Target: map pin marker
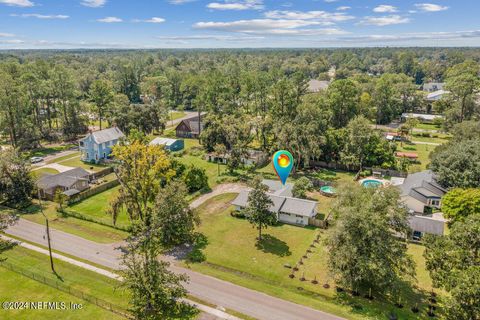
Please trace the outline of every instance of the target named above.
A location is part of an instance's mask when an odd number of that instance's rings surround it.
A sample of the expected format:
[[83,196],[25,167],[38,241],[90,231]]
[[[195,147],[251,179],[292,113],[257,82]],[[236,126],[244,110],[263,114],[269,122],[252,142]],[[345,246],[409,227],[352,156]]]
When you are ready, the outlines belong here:
[[280,179],[283,185],[285,185],[287,179],[292,169],[294,161],[293,157],[291,153],[285,150],[280,150],[275,153],[272,160],[274,169],[277,175]]

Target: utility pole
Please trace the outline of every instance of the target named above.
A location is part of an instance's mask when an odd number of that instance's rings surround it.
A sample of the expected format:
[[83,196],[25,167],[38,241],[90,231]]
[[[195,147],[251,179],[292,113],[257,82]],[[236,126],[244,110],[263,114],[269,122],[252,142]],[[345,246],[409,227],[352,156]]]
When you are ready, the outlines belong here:
[[40,208],[41,212],[45,219],[46,225],[46,229],[48,246],[49,252],[51,269],[53,273],[57,273],[56,272],[54,268],[53,258],[52,254],[51,245],[50,233],[49,226],[49,221],[43,210],[43,208],[40,195],[40,191],[38,191],[38,196]]

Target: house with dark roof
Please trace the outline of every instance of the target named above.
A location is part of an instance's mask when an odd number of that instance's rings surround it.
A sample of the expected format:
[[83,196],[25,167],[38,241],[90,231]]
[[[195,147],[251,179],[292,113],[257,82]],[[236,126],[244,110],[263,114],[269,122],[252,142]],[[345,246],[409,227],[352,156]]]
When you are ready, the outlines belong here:
[[175,130],[176,130],[176,137],[181,138],[198,138],[199,135],[203,129],[203,125],[201,117],[195,116],[197,117],[194,117],[182,120],[177,126]]
[[89,189],[89,181],[90,173],[82,168],[75,168],[58,174],[48,175],[43,177],[37,181],[37,186],[41,198],[45,198],[51,200],[53,200],[58,189],[68,196],[72,196],[79,193],[84,190]]
[[421,237],[423,233],[443,234],[444,230],[445,220],[440,212],[432,213],[434,209],[436,210],[441,208],[441,200],[447,190],[440,186],[435,179],[434,173],[430,170],[426,170],[408,175],[403,182],[403,184],[399,185],[401,200],[404,205],[409,211],[410,215],[409,220],[410,226],[414,232],[414,237]]
[[117,144],[121,138],[126,137],[120,129],[116,127],[106,129],[89,133],[86,137],[85,137],[79,141],[79,149],[81,153],[81,160],[87,162],[93,162],[98,163],[104,160],[109,158],[112,151],[113,146]]
[[[271,180],[264,180],[263,183],[269,187],[268,195],[272,203],[269,210],[275,213],[278,221],[295,225],[306,226],[309,224],[309,219],[314,218],[317,213],[317,202],[298,198],[292,197],[291,191],[293,186],[291,183],[284,186],[279,182]],[[236,199],[234,199],[232,203],[238,211],[244,209],[248,204],[249,189],[240,192]]]

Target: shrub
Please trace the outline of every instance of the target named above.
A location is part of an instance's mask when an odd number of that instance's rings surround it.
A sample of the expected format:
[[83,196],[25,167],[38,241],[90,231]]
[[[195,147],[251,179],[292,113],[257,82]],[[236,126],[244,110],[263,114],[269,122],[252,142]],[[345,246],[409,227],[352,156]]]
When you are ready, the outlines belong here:
[[311,181],[307,178],[306,177],[302,177],[296,181],[292,190],[293,196],[298,198],[302,198],[305,199],[306,197],[306,193],[311,190],[313,189],[313,185]]
[[194,192],[199,190],[208,188],[208,179],[206,174],[205,169],[199,168],[192,165],[186,171],[184,177],[184,181],[188,188],[189,192]]

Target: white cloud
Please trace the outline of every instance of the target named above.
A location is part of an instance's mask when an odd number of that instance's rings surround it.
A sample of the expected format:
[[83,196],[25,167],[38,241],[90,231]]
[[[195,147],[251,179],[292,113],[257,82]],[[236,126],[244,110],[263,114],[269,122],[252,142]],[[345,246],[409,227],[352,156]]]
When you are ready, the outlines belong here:
[[336,10],[341,11],[345,11],[351,9],[351,7],[349,6],[340,6],[336,8]]
[[397,12],[397,7],[390,5],[379,5],[373,9],[374,12],[381,13],[392,13]]
[[97,20],[98,22],[107,23],[115,23],[122,22],[123,20],[117,17],[104,17],[106,18],[98,19]]
[[217,41],[251,41],[262,40],[266,38],[262,36],[241,36],[219,35],[192,35],[190,36],[159,36],[156,38],[163,40],[183,42],[188,41],[212,40]]
[[217,10],[260,10],[264,9],[263,0],[242,0],[244,1],[236,0],[225,0],[221,3],[217,2],[208,3],[207,8]]
[[333,3],[339,1],[337,0],[324,0],[324,2],[329,3]]
[[143,19],[145,20],[139,19],[135,19],[131,21],[135,22],[139,22],[154,23],[162,23],[166,21],[164,18],[158,17],[153,17],[149,19]]
[[419,10],[427,12],[435,12],[447,10],[450,7],[446,6],[443,6],[435,4],[429,3],[418,3],[414,5],[416,6]]
[[305,12],[299,11],[286,11],[276,10],[274,11],[269,11],[265,13],[265,18],[276,19],[283,19],[306,20],[315,20],[320,22],[324,22],[328,23],[345,21],[353,19],[354,17],[339,12],[331,13],[324,11],[309,11]]
[[404,24],[410,22],[410,19],[407,17],[403,17],[399,15],[388,15],[390,16],[374,17],[364,17],[364,19],[359,24],[366,25],[385,26],[389,25]]
[[12,37],[16,35],[9,33],[4,33],[0,32],[0,37]]
[[192,26],[196,29],[205,29],[218,31],[235,32],[250,34],[290,35],[318,35],[345,34],[346,32],[342,30],[334,28],[322,29],[302,29],[303,27],[323,25],[321,22],[309,20],[294,20],[280,19],[276,20],[272,19],[254,19],[250,20],[241,20],[229,22],[198,22]]
[[2,4],[5,4],[9,6],[27,7],[31,7],[34,6],[34,3],[28,0],[0,0],[1,5]]
[[95,8],[102,7],[106,4],[107,0],[84,0],[80,3],[84,6]]
[[31,17],[41,19],[67,19],[70,17],[67,15],[52,15],[34,14],[11,14],[10,16],[26,18],[30,18]]
[[480,30],[473,30],[469,31],[443,32],[415,33],[411,33],[392,35],[376,35],[354,36],[349,36],[338,38],[339,40],[353,42],[386,42],[409,41],[414,41],[433,40],[437,41],[470,39],[475,38],[480,38]]
[[0,44],[22,44],[26,42],[24,40],[16,39],[10,39],[6,40],[0,40]]

